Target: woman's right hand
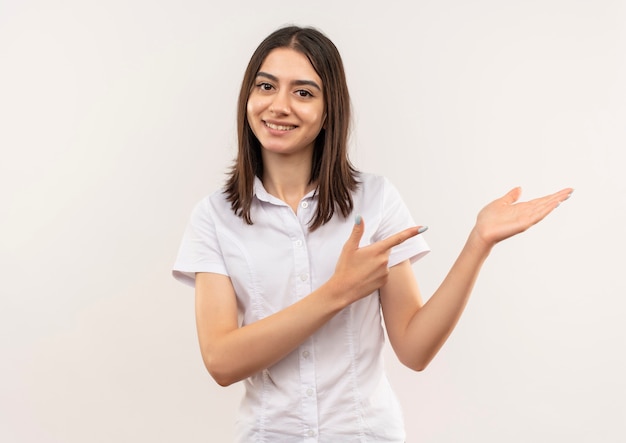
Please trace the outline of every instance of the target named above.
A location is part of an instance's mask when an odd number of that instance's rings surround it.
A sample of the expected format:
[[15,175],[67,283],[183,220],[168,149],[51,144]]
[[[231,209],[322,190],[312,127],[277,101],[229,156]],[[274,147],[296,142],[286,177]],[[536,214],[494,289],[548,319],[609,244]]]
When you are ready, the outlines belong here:
[[364,223],[360,216],[357,216],[351,235],[344,245],[336,266],[334,275],[331,279],[345,298],[346,306],[368,295],[385,284],[389,275],[388,263],[390,252],[392,248],[415,236],[420,233],[420,227],[411,227],[370,245],[363,247],[358,247],[365,229]]

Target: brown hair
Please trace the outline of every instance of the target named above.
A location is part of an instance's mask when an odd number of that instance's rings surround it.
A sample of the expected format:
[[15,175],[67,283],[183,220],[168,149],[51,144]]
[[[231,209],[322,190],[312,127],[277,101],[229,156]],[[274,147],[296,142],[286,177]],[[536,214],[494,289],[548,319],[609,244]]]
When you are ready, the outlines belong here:
[[237,113],[238,154],[226,183],[224,191],[233,211],[244,219],[248,224],[252,224],[250,210],[253,198],[253,188],[255,176],[262,178],[263,168],[260,143],[251,130],[247,117],[247,102],[257,74],[264,60],[271,51],[277,48],[290,48],[298,51],[306,56],[322,81],[324,101],[327,115],[324,127],[320,132],[315,142],[309,183],[317,182],[316,192],[318,199],[317,210],[309,225],[309,230],[314,230],[329,221],[338,209],[345,218],[351,213],[353,208],[352,192],[358,187],[357,172],[348,158],[347,145],[350,118],[350,99],[342,60],[336,46],[317,29],[288,26],[275,31],[262,42],[253,54],[246,69],[240,90]]

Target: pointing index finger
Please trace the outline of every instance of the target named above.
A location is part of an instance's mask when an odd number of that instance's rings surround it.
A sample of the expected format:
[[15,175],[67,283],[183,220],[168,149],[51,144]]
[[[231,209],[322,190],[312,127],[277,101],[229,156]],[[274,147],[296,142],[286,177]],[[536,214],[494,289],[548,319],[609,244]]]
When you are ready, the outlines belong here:
[[399,232],[388,237],[384,239],[379,242],[381,246],[385,249],[390,249],[394,247],[399,245],[405,241],[413,237],[426,231],[429,227],[423,226],[421,227],[412,227]]

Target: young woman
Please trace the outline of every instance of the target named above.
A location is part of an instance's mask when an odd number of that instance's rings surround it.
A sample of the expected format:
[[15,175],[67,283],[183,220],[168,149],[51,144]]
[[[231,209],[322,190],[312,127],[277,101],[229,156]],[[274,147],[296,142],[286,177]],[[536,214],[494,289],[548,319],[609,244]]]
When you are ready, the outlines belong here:
[[425,241],[395,189],[382,177],[356,171],[347,157],[347,139],[350,117],[349,96],[341,58],[334,44],[318,30],[288,26],[269,35],[254,52],[244,75],[238,106],[238,156],[224,188],[202,200],[194,209],[174,267],[174,277],[195,286],[197,327],[202,357],[209,372],[221,386],[244,380],[245,392],[237,422],[237,442],[404,442],[405,436],[401,411],[383,371],[381,356],[383,345],[382,313],[390,342],[400,362],[417,371],[424,369],[443,345],[460,317],[482,265],[495,244],[538,223],[573,192],[569,188],[533,201],[517,203],[521,190],[517,187],[481,210],[467,242],[446,278],[424,305],[410,264],[429,251]]

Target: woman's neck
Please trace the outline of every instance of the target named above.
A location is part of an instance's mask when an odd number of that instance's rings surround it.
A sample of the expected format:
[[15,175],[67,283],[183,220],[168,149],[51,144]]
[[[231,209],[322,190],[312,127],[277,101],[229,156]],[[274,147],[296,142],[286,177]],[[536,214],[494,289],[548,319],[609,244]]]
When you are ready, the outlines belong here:
[[284,156],[278,157],[274,155],[264,155],[263,173],[262,182],[267,192],[285,202],[296,212],[299,203],[305,195],[315,188],[315,183],[310,183],[311,165],[312,161],[310,156]]

